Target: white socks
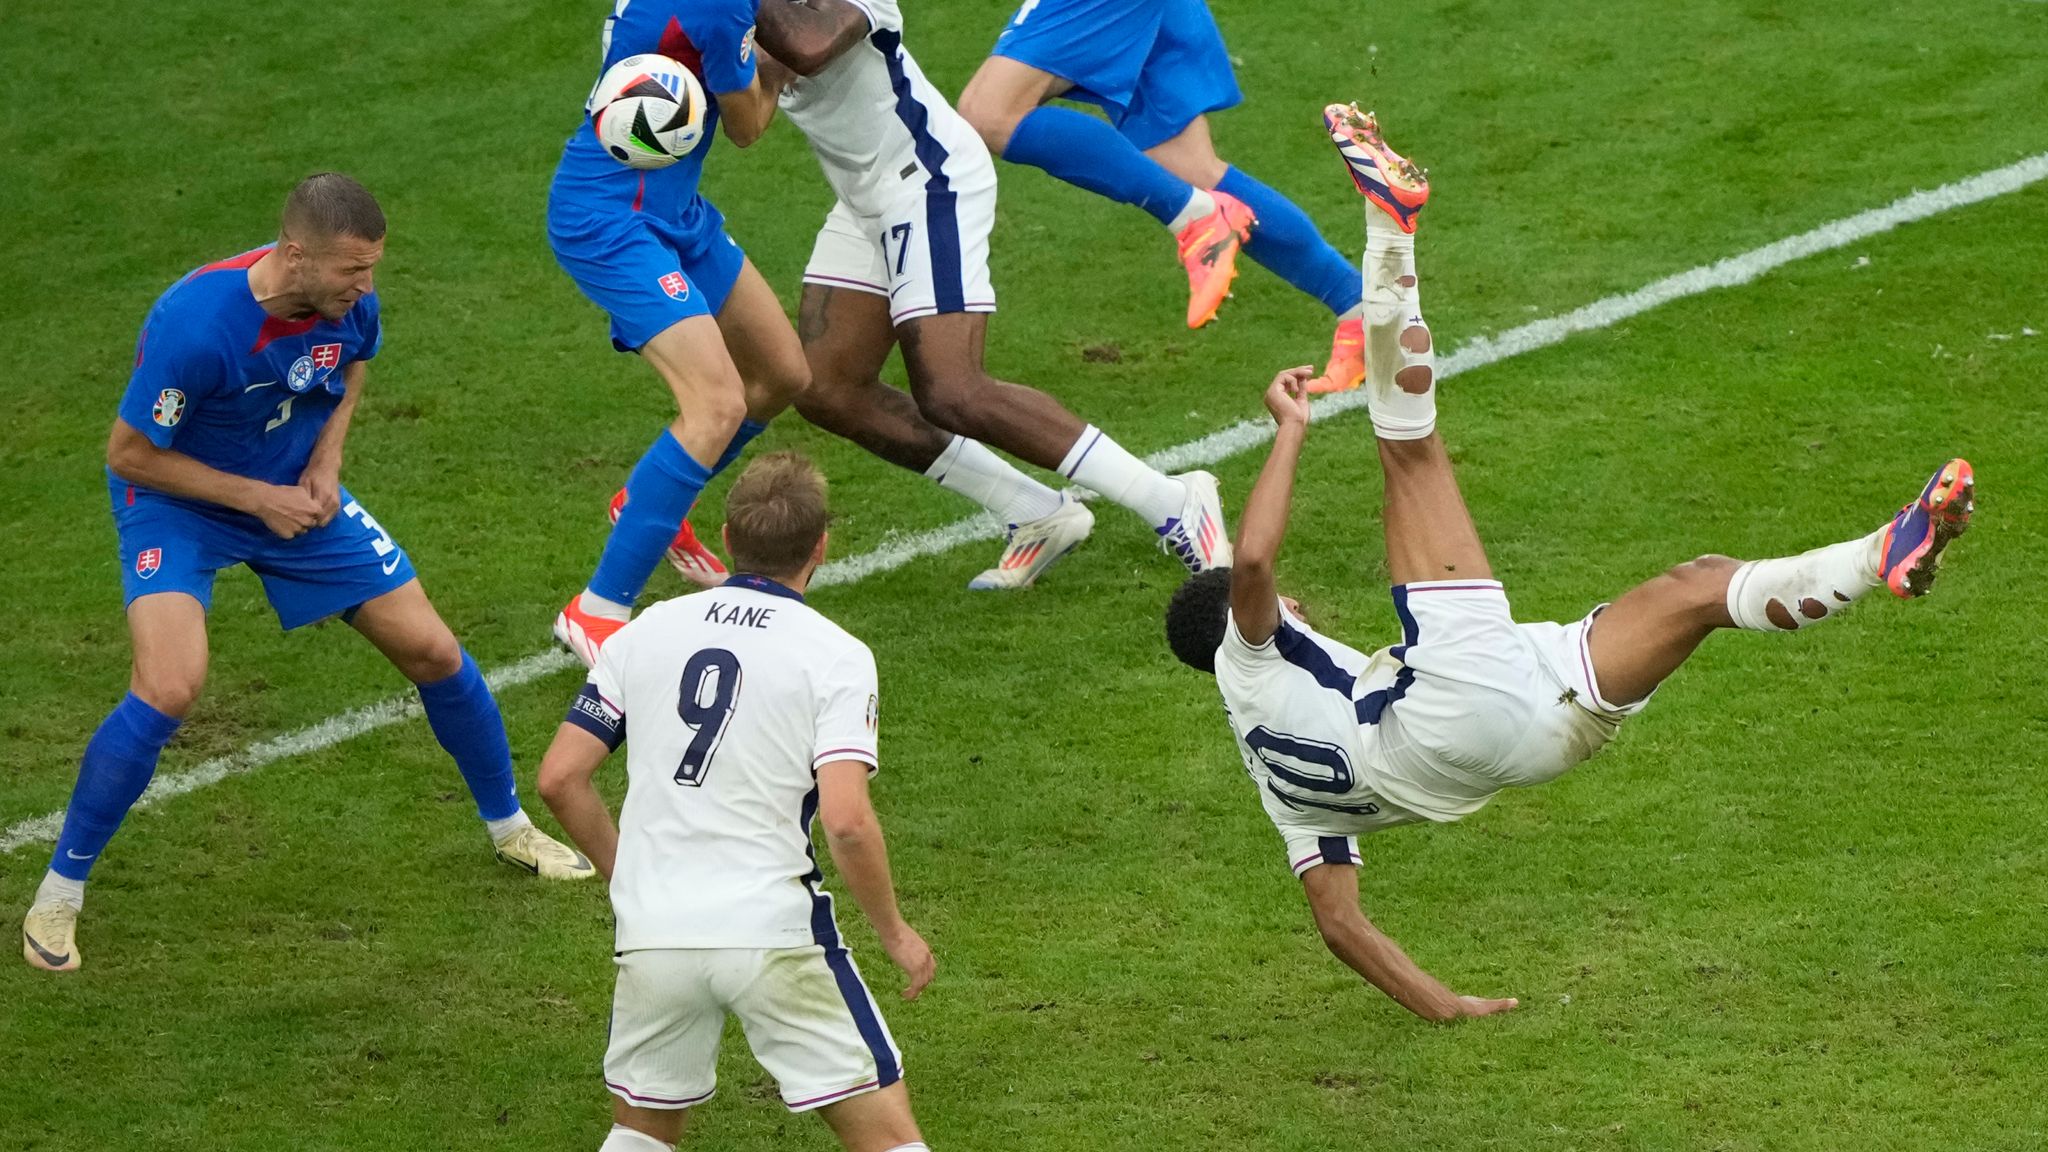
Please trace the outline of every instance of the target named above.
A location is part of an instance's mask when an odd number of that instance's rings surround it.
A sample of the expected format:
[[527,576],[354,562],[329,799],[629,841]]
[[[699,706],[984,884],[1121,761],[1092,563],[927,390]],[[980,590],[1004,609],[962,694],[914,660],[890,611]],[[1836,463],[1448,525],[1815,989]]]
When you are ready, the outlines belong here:
[[1182,482],[1164,475],[1138,460],[1093,425],[1088,425],[1069,450],[1059,467],[1059,473],[1144,517],[1156,530],[1180,515],[1188,494]]
[[675,1146],[656,1139],[646,1134],[622,1125],[614,1125],[598,1152],[674,1152]]
[[1422,439],[1435,430],[1435,413],[1433,340],[1420,310],[1414,251],[1414,235],[1403,232],[1379,207],[1366,206],[1367,241],[1363,265],[1368,408],[1377,437],[1392,440]]
[[1062,505],[1059,493],[1027,475],[978,442],[957,435],[924,474],[944,488],[976,501],[1006,524],[1016,525],[1052,514]]
[[1193,188],[1190,198],[1173,220],[1167,226],[1169,231],[1178,234],[1195,221],[1202,219],[1216,210],[1216,203],[1208,191],[1200,188]]
[[523,809],[505,818],[486,821],[488,833],[494,844],[503,842],[509,836],[531,825],[531,820]]
[[32,905],[54,901],[68,904],[75,908],[82,909],[85,881],[64,878],[53,871],[48,871],[36,890]]
[[581,594],[579,603],[581,610],[595,616],[622,621],[631,620],[631,605],[623,605],[603,597],[586,588]]
[[1828,618],[1880,583],[1878,571],[1883,528],[1868,536],[1809,551],[1797,556],[1746,562],[1731,577],[1726,600],[1727,610],[1739,628],[1760,631],[1792,631]]

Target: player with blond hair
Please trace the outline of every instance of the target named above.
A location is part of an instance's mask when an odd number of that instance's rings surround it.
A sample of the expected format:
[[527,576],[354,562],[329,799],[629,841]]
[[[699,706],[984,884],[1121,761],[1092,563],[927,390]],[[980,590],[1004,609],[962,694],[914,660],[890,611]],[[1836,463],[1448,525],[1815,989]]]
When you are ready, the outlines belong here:
[[[839,932],[812,842],[813,823],[821,823],[836,869],[916,998],[935,974],[932,952],[898,910],[883,835],[869,799],[869,780],[877,768],[878,675],[868,648],[806,603],[803,593],[827,553],[827,489],[823,476],[798,453],[765,455],[747,468],[727,496],[723,537],[735,570],[725,585],[650,606],[607,641],[541,765],[539,790],[562,824],[610,882],[618,974],[604,1070],[616,1120],[601,1152],[667,1152],[679,1138],[689,1111],[712,1097],[724,1019],[738,1017],[754,1055],[774,1078],[791,1112],[818,1111],[851,1152],[922,1152],[897,1048]],[[596,770],[627,737],[627,791],[616,824],[592,782]]]

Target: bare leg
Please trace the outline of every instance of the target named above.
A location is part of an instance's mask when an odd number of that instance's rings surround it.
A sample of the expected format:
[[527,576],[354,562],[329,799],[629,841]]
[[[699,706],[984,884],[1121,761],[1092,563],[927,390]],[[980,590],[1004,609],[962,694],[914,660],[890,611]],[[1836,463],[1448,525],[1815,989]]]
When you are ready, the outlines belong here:
[[762,425],[768,423],[804,391],[811,378],[804,351],[776,295],[748,259],[717,317],[718,327],[734,364],[744,383],[747,417]]
[[1715,629],[1735,626],[1725,603],[1730,579],[1741,563],[1727,556],[1708,555],[1675,567],[1627,592],[1599,614],[1593,622],[1587,641],[1600,693],[1611,704],[1622,706],[1644,699],[1667,677],[1675,671]]
[[991,56],[985,60],[963,90],[957,103],[959,112],[979,133],[992,155],[1001,157],[1017,124],[1038,105],[1071,89],[1071,82],[1007,57]]
[[799,333],[811,371],[812,386],[799,397],[795,406],[808,422],[853,442],[890,463],[924,474],[951,442],[953,435],[925,420],[912,397],[883,383],[878,376],[895,341],[887,298],[873,293],[806,283],[800,304]]
[[429,600],[417,579],[363,604],[350,619],[351,626],[373,644],[407,679],[416,684],[438,682],[456,674],[463,666],[461,646]]
[[1420,440],[1376,440],[1385,477],[1384,529],[1390,579],[1395,585],[1452,579],[1491,579],[1491,572],[1480,539],[1458,489],[1452,465],[1440,437],[1433,432]]
[[912,1113],[905,1084],[900,1080],[888,1087],[853,1097],[821,1108],[820,1113],[847,1152],[883,1152],[919,1142],[921,1138]]
[[898,329],[918,410],[936,426],[1002,450],[1043,468],[1057,469],[1084,430],[1085,424],[1049,395],[1032,388],[995,379],[983,368],[983,351],[988,314],[962,312],[909,320]]
[[1175,175],[1198,188],[1214,190],[1223,179],[1228,169],[1228,164],[1218,156],[1214,146],[1206,116],[1198,116],[1176,136],[1147,150],[1146,154]]

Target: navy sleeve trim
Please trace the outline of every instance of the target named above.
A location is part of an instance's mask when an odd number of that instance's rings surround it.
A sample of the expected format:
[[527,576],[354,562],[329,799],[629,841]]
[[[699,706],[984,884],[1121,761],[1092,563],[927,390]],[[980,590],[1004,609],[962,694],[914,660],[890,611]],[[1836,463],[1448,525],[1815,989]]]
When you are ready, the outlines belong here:
[[594,685],[586,682],[568,710],[565,721],[582,729],[602,741],[610,751],[615,751],[626,738],[626,723],[624,715],[602,697]]

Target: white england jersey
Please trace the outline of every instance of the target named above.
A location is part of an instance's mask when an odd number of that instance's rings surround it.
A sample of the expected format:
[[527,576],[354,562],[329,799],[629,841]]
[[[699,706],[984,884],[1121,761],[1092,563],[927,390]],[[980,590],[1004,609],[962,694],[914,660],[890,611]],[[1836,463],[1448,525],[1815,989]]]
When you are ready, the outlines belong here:
[[902,44],[902,16],[896,0],[847,0],[867,15],[871,31],[865,40],[849,48],[815,76],[794,78],[780,94],[780,109],[806,135],[838,197],[858,216],[881,216],[905,196],[932,190],[966,191],[995,186],[995,168],[980,137],[924,75]]
[[1483,806],[1499,786],[1478,784],[1428,771],[1403,749],[1389,746],[1382,716],[1406,693],[1414,675],[1399,659],[1400,648],[1383,649],[1369,657],[1316,631],[1282,607],[1279,629],[1261,646],[1245,642],[1232,615],[1216,658],[1216,679],[1248,773],[1259,788],[1268,815],[1286,836],[1298,872],[1311,863],[1303,853],[1317,850],[1335,864],[1331,846],[1314,843],[1324,837],[1342,838],[1421,820],[1452,821]]
[[776,582],[738,575],[724,586],[660,603],[646,610],[606,642],[569,719],[614,746],[628,734],[628,789],[620,815],[620,839],[611,888],[618,951],[654,948],[782,948],[838,944],[830,897],[821,891],[810,829],[818,807],[816,766],[846,759],[876,766],[877,677],[870,649]]

